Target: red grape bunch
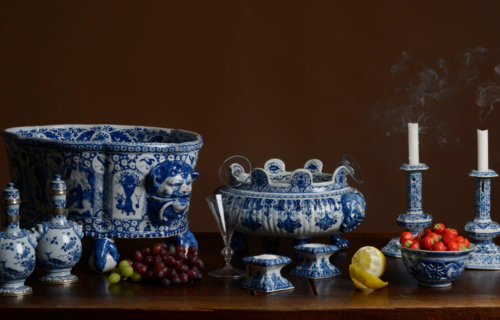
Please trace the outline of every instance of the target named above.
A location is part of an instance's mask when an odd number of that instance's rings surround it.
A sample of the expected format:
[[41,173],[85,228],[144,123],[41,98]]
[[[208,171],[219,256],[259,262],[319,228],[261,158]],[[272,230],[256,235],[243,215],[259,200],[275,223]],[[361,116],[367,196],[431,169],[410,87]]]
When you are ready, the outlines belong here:
[[[154,244],[153,248],[145,247],[140,250],[136,250],[134,254],[133,260],[126,260],[134,271],[134,274],[138,274],[139,281],[160,284],[164,286],[186,284],[202,278],[201,270],[204,268],[204,263],[199,257],[195,247],[191,246],[187,250],[181,245],[175,246],[175,252],[169,251],[166,243],[162,242]],[[108,279],[110,283],[118,283],[122,277],[118,274],[113,277],[113,272]]]

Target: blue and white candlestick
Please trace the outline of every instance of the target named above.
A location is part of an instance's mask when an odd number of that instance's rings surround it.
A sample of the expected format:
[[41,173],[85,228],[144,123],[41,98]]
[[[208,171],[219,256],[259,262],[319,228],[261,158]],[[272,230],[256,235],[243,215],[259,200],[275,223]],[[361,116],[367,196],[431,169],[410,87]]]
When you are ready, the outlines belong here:
[[491,220],[490,216],[491,202],[490,204],[491,182],[491,178],[499,176],[494,170],[480,171],[474,170],[469,175],[476,178],[475,219],[466,223],[465,228],[465,233],[472,241],[476,245],[476,249],[469,257],[466,264],[466,268],[471,269],[500,270],[500,248],[491,240],[500,234],[500,227],[498,223]]
[[[407,171],[407,212],[398,216],[396,223],[414,234],[414,237],[432,224],[432,215],[423,212],[422,205],[422,171],[427,170],[428,166],[422,163],[416,165],[404,164],[400,169]],[[390,241],[381,251],[386,255],[394,257],[401,258],[402,256],[401,252],[397,245],[399,242],[399,237],[397,237],[390,240]]]

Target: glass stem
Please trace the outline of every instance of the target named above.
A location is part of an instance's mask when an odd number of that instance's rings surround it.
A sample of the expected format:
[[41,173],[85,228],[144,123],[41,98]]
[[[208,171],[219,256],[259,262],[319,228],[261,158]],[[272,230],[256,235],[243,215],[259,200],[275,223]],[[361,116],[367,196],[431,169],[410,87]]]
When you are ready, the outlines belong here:
[[224,268],[232,268],[231,263],[230,265],[231,258],[232,260],[233,251],[231,248],[231,241],[232,235],[230,234],[223,237],[224,241],[224,248],[221,253],[223,256],[225,260],[225,263]]

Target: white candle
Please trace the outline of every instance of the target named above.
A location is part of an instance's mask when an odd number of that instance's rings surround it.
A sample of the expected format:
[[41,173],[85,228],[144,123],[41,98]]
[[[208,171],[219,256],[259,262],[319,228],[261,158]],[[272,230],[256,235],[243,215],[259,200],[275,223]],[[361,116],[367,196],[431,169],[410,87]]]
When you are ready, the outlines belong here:
[[477,167],[478,171],[483,172],[484,172],[489,170],[488,165],[488,130],[479,130],[478,128],[477,133]]
[[412,165],[418,165],[419,163],[419,146],[418,127],[418,123],[408,123],[408,136],[409,158],[409,164]]

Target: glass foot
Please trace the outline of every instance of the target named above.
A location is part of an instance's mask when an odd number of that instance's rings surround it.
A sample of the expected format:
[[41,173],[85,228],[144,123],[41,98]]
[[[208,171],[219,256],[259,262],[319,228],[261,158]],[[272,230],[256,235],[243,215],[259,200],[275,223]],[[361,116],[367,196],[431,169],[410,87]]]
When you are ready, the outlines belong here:
[[223,278],[231,278],[235,279],[238,278],[245,277],[248,275],[243,271],[239,270],[231,266],[226,267],[226,266],[222,268],[211,272],[207,275],[214,277]]

